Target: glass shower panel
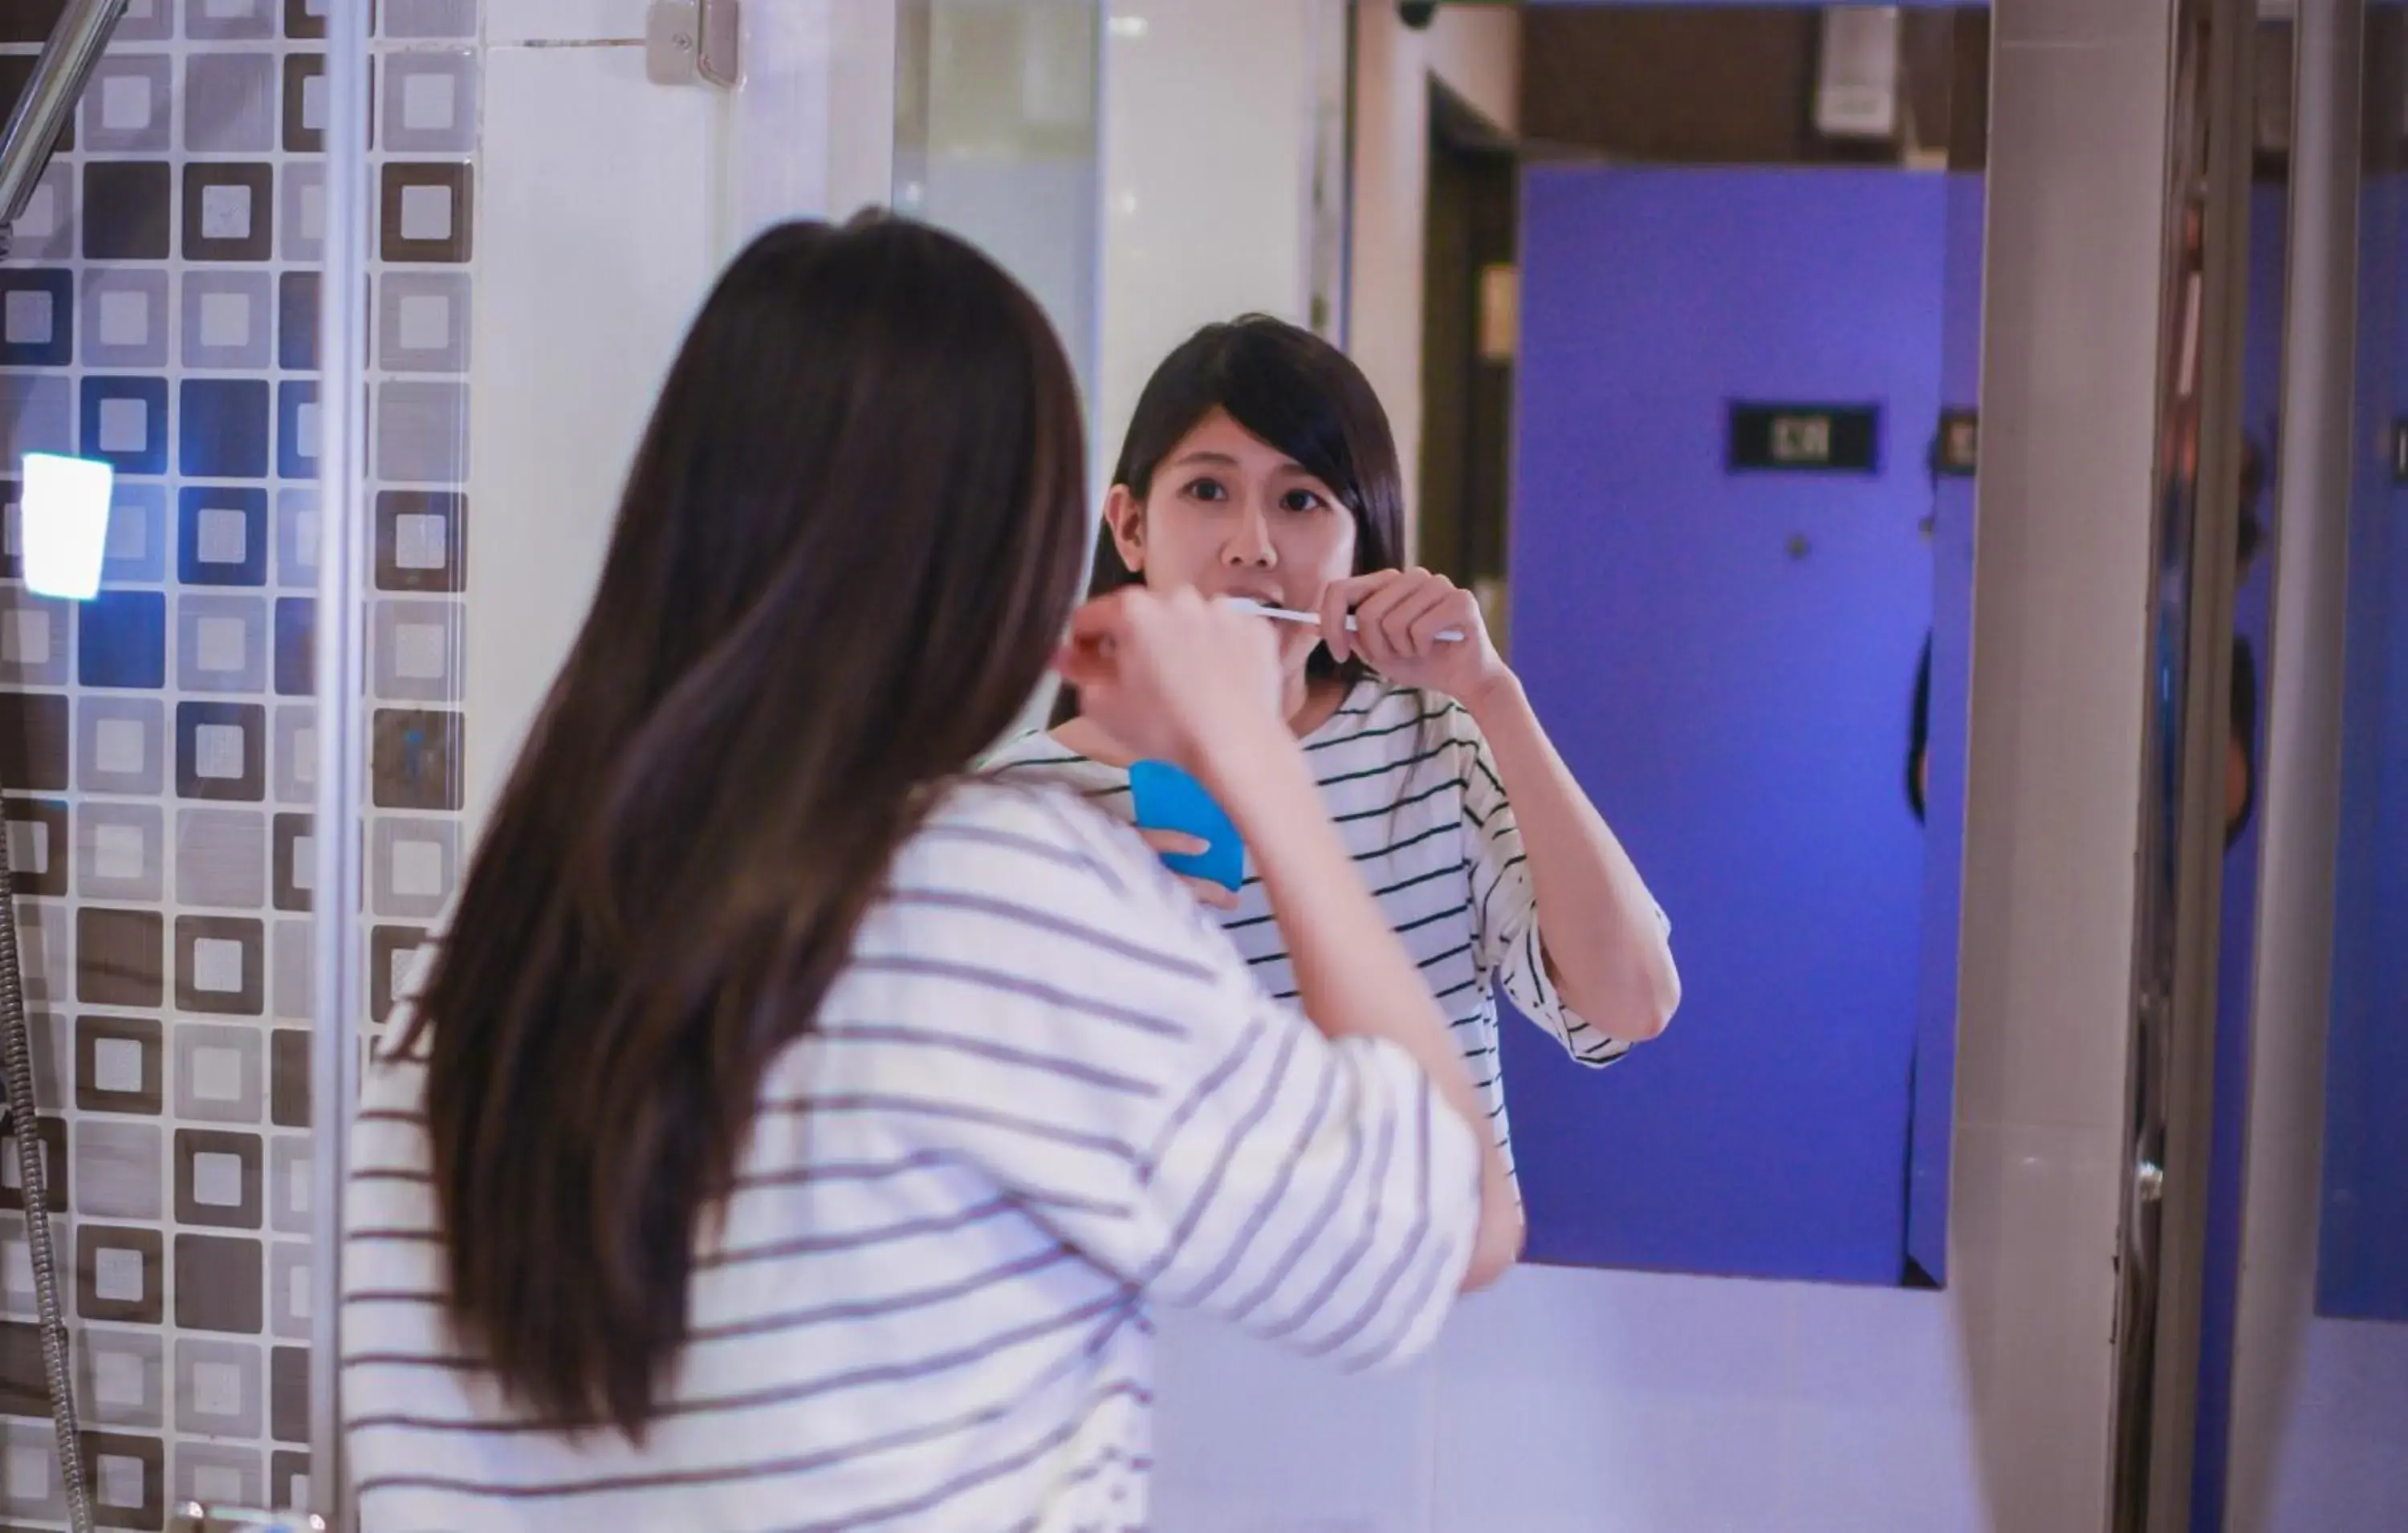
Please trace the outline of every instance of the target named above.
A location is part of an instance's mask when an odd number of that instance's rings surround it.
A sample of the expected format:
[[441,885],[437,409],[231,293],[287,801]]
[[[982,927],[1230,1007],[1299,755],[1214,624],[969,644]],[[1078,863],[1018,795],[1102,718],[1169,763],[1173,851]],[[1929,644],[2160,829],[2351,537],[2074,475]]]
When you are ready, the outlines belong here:
[[[1098,505],[1110,462],[1096,413],[1101,310],[1101,29],[1145,24],[1127,16],[1107,21],[1101,0],[899,0],[896,7],[896,72],[892,202],[896,210],[950,230],[975,244],[1028,289],[1061,337],[1086,408],[1089,462]],[[1049,680],[1033,697],[1012,732],[1040,721],[1054,691]]]
[[[475,827],[582,610],[644,411],[691,308],[725,255],[732,185],[747,217],[819,213],[742,195],[734,139],[767,120],[710,83],[659,70],[624,4],[572,14],[498,0],[127,0],[0,259],[0,774],[58,1293],[73,1354],[71,1402],[57,1402],[43,1366],[36,1264],[11,1145],[0,1226],[0,1526],[64,1526],[76,1463],[100,1526],[165,1528],[183,1503],[344,1511],[333,1440],[331,1195],[353,1059],[352,1042],[377,1024],[465,874]],[[107,481],[98,590],[82,601],[35,590],[22,555],[52,528],[53,503],[22,494],[29,454]],[[22,94],[69,0],[0,4],[0,112]],[[779,102],[824,103],[824,89],[789,90],[790,59],[825,56],[829,25],[780,12],[752,28]],[[825,152],[824,137],[759,132],[789,168]],[[80,1452],[55,1453],[52,1404],[72,1403]],[[763,172],[758,186],[816,183]]]
[[[319,317],[326,251],[327,7],[319,0],[129,0],[15,226],[0,279],[0,477],[8,526],[0,569],[0,755],[58,1295],[68,1332],[83,1493],[102,1526],[160,1527],[179,1500],[294,1504],[309,1498],[309,1345],[313,1322],[310,1039],[322,424]],[[466,262],[475,126],[474,7],[386,0],[383,23],[403,64],[384,154],[407,187],[418,236],[388,253],[434,274]],[[42,1368],[35,1263],[13,1156],[0,1220],[7,1346],[0,1349],[0,1524],[63,1526],[75,1510],[48,1415],[57,1401]],[[100,586],[87,600],[36,594],[21,557],[62,506],[20,494],[33,453],[106,466]],[[437,370],[395,402],[425,445],[409,482],[432,501],[458,486],[456,394]],[[14,106],[67,6],[58,0],[0,6],[0,107]],[[455,833],[448,809],[409,815],[432,845]]]
[[896,117],[893,201],[897,210],[947,228],[978,245],[1030,290],[1062,337],[1083,394],[1091,396],[1097,346],[1099,234],[1099,38],[1104,8],[1096,0],[905,0],[896,7]]

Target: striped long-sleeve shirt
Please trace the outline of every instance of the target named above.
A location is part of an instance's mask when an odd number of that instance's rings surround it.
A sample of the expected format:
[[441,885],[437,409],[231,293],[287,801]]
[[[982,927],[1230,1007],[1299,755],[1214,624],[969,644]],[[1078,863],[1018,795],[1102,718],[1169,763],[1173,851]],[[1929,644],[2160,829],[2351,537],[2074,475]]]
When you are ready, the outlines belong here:
[[[1583,1065],[1604,1067],[1627,1053],[1629,1045],[1600,1032],[1566,1004],[1546,970],[1522,834],[1487,745],[1468,711],[1450,700],[1371,679],[1357,684],[1334,715],[1302,742],[1326,803],[1369,888],[1431,985],[1495,1125],[1497,1141],[1511,1165],[1512,1148],[1498,1048],[1498,987]],[[1007,745],[988,761],[988,770],[1006,781],[1063,782],[1123,821],[1135,815],[1126,769],[1071,752],[1048,734],[1035,732]],[[1250,857],[1237,909],[1220,916],[1226,931],[1273,995],[1293,996],[1297,988],[1288,953]]]
[[1085,1529],[1144,1526],[1153,1307],[1185,1305],[1348,1366],[1376,1365],[1426,1346],[1458,1288],[1477,1226],[1479,1145],[1401,1049],[1368,1039],[1331,1042],[1262,988],[1223,935],[1135,837],[1065,794],[977,781],[960,788],[902,852],[812,1029],[767,1074],[733,1200],[697,1245],[689,1341],[642,1449],[608,1431],[573,1440],[524,1421],[448,1323],[419,1059],[380,1056],[367,1069],[347,1210],[343,1410],[369,1533],[448,1530]]

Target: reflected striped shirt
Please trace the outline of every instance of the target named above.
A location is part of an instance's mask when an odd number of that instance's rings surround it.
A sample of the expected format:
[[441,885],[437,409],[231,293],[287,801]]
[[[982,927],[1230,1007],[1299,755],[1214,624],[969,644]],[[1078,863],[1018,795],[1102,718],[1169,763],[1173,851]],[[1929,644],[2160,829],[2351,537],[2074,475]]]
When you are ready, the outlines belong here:
[[370,1063],[353,1143],[344,1273],[344,1415],[366,1527],[372,1533],[826,1529],[1068,1530],[1145,1526],[1154,1307],[1191,1306],[1304,1352],[1363,1367],[1414,1354],[1431,1340],[1461,1281],[1478,1223],[1478,1142],[1397,1046],[1363,1039],[1331,1042],[1263,989],[1217,927],[1129,831],[1062,793],[980,781],[961,785],[900,852],[814,1027],[767,1074],[732,1201],[697,1246],[689,1341],[642,1449],[608,1431],[573,1439],[525,1421],[448,1324],[419,1058],[379,1055]]
[[[1512,1165],[1511,1139],[1498,1047],[1498,989],[1582,1064],[1598,1067],[1618,1059],[1630,1046],[1598,1030],[1564,1003],[1542,961],[1535,900],[1519,825],[1484,739],[1466,709],[1451,700],[1369,678],[1355,686],[1335,714],[1302,742],[1326,803],[1368,884],[1433,989],[1495,1125],[1497,1142]],[[1078,755],[1041,731],[1010,742],[989,759],[987,769],[1004,781],[1062,782],[1125,822],[1135,815],[1126,770]],[[1289,955],[1251,857],[1235,911],[1216,912],[1239,951],[1272,994],[1293,998],[1297,988]]]

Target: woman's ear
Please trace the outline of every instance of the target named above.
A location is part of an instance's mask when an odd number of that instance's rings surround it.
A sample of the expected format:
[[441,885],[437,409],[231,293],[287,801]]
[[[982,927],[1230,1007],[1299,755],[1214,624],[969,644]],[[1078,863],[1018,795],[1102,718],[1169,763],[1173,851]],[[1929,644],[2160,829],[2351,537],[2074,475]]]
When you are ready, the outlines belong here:
[[1106,523],[1121,561],[1132,573],[1143,574],[1143,503],[1124,484],[1114,484],[1109,492],[1104,510]]

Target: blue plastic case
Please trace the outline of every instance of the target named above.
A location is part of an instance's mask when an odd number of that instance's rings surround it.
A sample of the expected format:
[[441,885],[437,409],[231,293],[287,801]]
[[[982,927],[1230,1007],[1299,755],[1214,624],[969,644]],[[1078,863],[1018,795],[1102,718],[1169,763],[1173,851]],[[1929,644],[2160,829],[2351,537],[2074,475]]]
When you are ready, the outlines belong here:
[[1207,841],[1207,851],[1194,854],[1163,854],[1163,862],[1177,873],[1214,883],[1235,893],[1243,882],[1244,847],[1235,824],[1199,781],[1179,766],[1164,761],[1150,760],[1134,763],[1128,770],[1138,825],[1144,829],[1174,831]]

